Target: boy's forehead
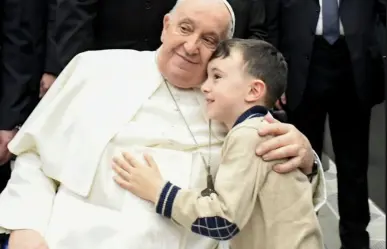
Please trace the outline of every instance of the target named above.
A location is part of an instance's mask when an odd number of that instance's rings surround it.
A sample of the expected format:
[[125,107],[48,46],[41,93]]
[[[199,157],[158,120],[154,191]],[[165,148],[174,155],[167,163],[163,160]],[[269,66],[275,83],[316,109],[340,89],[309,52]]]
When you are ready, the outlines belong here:
[[216,69],[220,69],[220,71],[223,67],[239,69],[244,63],[243,62],[243,57],[241,53],[241,52],[236,49],[232,49],[230,52],[229,56],[225,57],[221,57],[215,58],[210,61],[208,65],[208,69],[211,70]]

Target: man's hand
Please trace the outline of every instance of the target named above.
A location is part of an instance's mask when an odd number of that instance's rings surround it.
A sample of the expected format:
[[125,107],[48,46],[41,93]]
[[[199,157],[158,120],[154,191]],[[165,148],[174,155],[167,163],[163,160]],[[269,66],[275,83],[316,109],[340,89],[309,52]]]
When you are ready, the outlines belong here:
[[11,233],[8,246],[9,249],[49,249],[47,244],[44,238],[37,232],[33,230],[16,230],[12,232]]
[[9,131],[5,130],[0,130],[0,166],[5,164],[6,163],[11,159],[12,155],[9,151],[7,145],[8,147],[8,144],[13,138],[16,134],[16,129],[14,130]]
[[57,78],[53,75],[46,73],[44,73],[41,79],[40,84],[40,90],[39,97],[42,98],[46,93],[49,89],[56,79]]
[[281,123],[273,118],[271,115],[266,115],[264,119],[270,123],[262,127],[258,132],[260,136],[272,135],[273,137],[259,145],[256,152],[258,156],[262,156],[264,160],[290,159],[287,162],[274,166],[274,170],[279,173],[287,173],[299,167],[305,174],[310,174],[312,171],[314,159],[314,154],[309,140],[298,130],[294,126],[290,124]]
[[280,99],[276,101],[275,105],[278,110],[282,110],[283,109],[283,105],[286,105],[286,98],[285,94],[283,94]]
[[158,199],[162,189],[164,185],[164,181],[157,165],[152,157],[148,155],[144,155],[145,160],[148,165],[145,165],[139,162],[132,156],[128,153],[123,153],[123,159],[118,158],[114,158],[113,161],[114,161],[113,168],[118,175],[114,179],[121,187],[129,191],[135,195],[143,199],[156,203]]

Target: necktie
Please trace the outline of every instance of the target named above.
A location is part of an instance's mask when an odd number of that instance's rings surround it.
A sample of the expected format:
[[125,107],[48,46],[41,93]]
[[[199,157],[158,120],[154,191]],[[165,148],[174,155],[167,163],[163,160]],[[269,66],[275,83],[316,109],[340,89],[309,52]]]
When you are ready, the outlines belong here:
[[338,2],[337,0],[322,0],[322,8],[323,14],[322,12],[323,26],[323,36],[330,44],[334,44],[336,42],[340,35],[339,13],[339,9]]

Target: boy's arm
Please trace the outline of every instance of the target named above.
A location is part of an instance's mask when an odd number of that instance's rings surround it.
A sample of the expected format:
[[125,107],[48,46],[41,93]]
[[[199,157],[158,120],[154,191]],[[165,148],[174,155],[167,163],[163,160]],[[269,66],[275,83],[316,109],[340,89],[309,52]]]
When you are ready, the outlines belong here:
[[256,137],[257,129],[248,127],[241,127],[231,131],[224,145],[222,162],[219,167],[215,182],[215,190],[218,194],[212,194],[211,197],[202,197],[200,194],[201,190],[193,190],[181,189],[169,182],[164,186],[162,191],[156,204],[156,211],[160,214],[173,220],[193,232],[218,240],[228,240],[237,234],[248,221],[255,205],[259,190],[267,171],[270,170],[266,162],[256,156],[254,149],[258,142]]

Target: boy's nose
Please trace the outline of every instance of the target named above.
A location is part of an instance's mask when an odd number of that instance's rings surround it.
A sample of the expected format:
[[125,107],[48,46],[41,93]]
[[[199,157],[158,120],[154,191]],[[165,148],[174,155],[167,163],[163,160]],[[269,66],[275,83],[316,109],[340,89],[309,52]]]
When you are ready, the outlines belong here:
[[201,91],[204,93],[208,93],[209,91],[209,87],[207,86],[209,86],[208,82],[208,78],[202,85],[201,87]]

